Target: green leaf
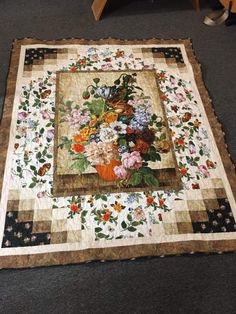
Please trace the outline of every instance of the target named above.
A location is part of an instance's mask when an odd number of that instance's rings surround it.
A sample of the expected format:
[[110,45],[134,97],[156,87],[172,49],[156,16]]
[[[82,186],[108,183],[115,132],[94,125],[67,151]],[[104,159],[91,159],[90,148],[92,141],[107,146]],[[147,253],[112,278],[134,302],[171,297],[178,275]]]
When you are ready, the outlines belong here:
[[97,236],[99,238],[105,238],[106,236],[106,235],[102,233],[98,233]]
[[36,169],[36,167],[32,165],[31,164],[30,169],[33,171],[37,170]]
[[95,230],[96,233],[100,233],[98,232],[102,231],[102,228],[98,227],[96,227]]
[[136,221],[132,222],[132,226],[135,226],[133,227],[140,225],[140,223],[141,222]]
[[132,221],[132,217],[129,213],[127,216],[128,221]]
[[40,159],[39,160],[40,163],[45,163],[46,161],[46,160],[42,158]]
[[131,226],[127,228],[129,230],[127,231],[134,232],[137,230],[137,229]]
[[95,84],[98,84],[100,82],[100,78],[94,78],[93,80]]
[[135,173],[132,173],[128,181],[128,185],[136,186],[140,184],[142,182],[142,178],[143,178],[142,174],[138,172],[133,172]]
[[36,158],[39,159],[42,157],[41,151],[40,153],[39,151],[36,155]]
[[107,201],[107,196],[105,195],[101,195],[101,199],[104,201]]
[[160,137],[160,140],[165,140],[167,138],[166,133],[162,133]]
[[87,102],[83,105],[85,105],[89,108],[88,109],[92,115],[94,115],[99,116],[103,114],[106,109],[106,105],[103,99],[94,99],[90,102]]
[[143,167],[139,169],[138,172],[140,172],[142,174],[153,174],[153,170],[151,168],[147,167]]
[[138,233],[138,237],[143,237],[145,236],[141,233]]
[[34,188],[36,186],[36,182],[32,182],[29,186],[29,188]]
[[144,175],[144,182],[149,186],[159,186],[159,181],[155,176],[151,174],[146,174],[148,175]]
[[122,221],[121,225],[123,229],[126,229],[127,227],[127,225],[125,221]]
[[87,168],[90,164],[86,157],[82,154],[78,154],[77,156],[78,158],[73,164],[71,167],[71,169],[76,169],[80,175],[81,174],[87,169]]

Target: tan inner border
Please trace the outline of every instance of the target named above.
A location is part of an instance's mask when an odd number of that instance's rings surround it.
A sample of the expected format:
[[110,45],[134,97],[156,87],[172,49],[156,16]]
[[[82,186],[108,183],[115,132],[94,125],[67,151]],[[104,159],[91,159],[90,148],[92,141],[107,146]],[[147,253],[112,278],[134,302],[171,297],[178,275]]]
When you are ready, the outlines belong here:
[[[8,144],[11,118],[15,89],[20,52],[21,45],[39,44],[62,45],[68,44],[87,45],[99,45],[108,44],[112,45],[159,44],[184,44],[188,58],[192,66],[196,83],[217,145],[219,150],[226,174],[232,189],[234,196],[236,195],[236,176],[235,167],[230,158],[224,139],[224,134],[215,114],[212,104],[202,78],[201,67],[196,58],[192,48],[192,44],[190,39],[174,40],[160,40],[156,39],[142,40],[120,40],[108,38],[96,41],[92,40],[78,39],[65,39],[61,40],[45,41],[34,39],[29,39],[15,40],[12,52],[4,106],[3,117],[0,126],[1,135],[0,142],[1,151],[0,152],[0,177],[3,178]],[[0,268],[17,268],[68,264],[84,262],[94,260],[101,260],[128,259],[137,257],[150,256],[172,255],[196,252],[208,253],[211,252],[229,252],[236,251],[236,240],[202,241],[189,241],[166,243],[116,247],[100,249],[89,249],[80,251],[60,252],[36,254],[5,256],[0,258]],[[0,189],[2,189],[2,178],[0,181]]]

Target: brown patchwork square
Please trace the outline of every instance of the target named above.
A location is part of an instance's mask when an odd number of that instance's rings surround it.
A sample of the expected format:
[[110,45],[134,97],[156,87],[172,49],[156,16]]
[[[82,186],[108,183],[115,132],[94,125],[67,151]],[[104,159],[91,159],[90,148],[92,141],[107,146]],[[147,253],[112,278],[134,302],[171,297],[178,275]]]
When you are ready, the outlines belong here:
[[163,224],[164,228],[165,234],[168,235],[178,234],[178,230],[177,225],[176,223],[165,223]]
[[19,210],[30,210],[34,209],[35,201],[35,199],[21,199],[19,205]]
[[179,222],[178,224],[177,222],[178,233],[181,234],[193,233],[193,231],[192,224],[188,222]]
[[215,190],[213,189],[202,189],[201,191],[203,199],[215,199],[216,197]]
[[19,207],[19,200],[8,200],[7,205],[7,211],[18,211]]
[[218,188],[223,188],[224,187],[222,179],[218,178],[216,178],[212,179],[212,181],[213,187]]
[[34,211],[30,211],[26,210],[28,211],[19,211],[18,214],[18,221],[21,222],[29,221],[33,221],[34,213]]
[[175,212],[176,221],[179,222],[191,222],[191,220],[190,215],[188,211],[179,211]]
[[50,232],[51,230],[51,221],[34,221],[33,223],[33,227],[32,232],[35,233],[41,233]]
[[225,198],[227,197],[226,192],[224,188],[216,188],[215,190],[216,198],[220,199]]
[[206,210],[217,209],[219,208],[219,205],[217,199],[208,199],[204,200],[204,202]]
[[44,221],[51,220],[52,218],[52,209],[35,209],[34,212],[34,221]]
[[68,231],[67,234],[67,243],[77,243],[81,242],[82,237],[81,230],[75,230],[71,231]]
[[65,243],[67,242],[67,231],[62,231],[64,232],[55,232],[51,233],[50,244],[54,244]]
[[188,209],[191,211],[202,211],[202,210],[204,211],[206,209],[205,204],[206,203],[202,200],[187,200]]
[[208,221],[209,219],[209,218],[206,211],[191,211],[189,212],[191,219],[191,221],[194,222],[199,222]]
[[9,190],[8,200],[19,200],[20,196],[20,191],[18,190]]
[[51,232],[55,232],[66,231],[67,229],[67,219],[60,219],[56,220],[53,220],[51,226]]

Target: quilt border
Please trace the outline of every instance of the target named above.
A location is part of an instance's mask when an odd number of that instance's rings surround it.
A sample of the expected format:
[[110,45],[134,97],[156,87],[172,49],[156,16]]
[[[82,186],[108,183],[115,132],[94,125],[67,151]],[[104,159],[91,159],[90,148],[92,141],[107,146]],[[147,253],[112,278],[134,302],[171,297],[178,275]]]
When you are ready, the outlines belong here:
[[[207,117],[211,127],[224,167],[228,179],[234,196],[236,195],[236,178],[235,165],[231,159],[225,141],[224,134],[222,127],[215,114],[212,102],[210,98],[202,77],[201,67],[194,53],[191,40],[187,39],[170,40],[160,39],[126,40],[109,38],[97,40],[77,39],[47,40],[41,40],[29,38],[18,40],[14,40],[7,82],[6,92],[2,119],[0,123],[0,131],[2,135],[0,139],[0,144],[1,148],[0,155],[0,191],[2,190],[3,178],[9,138],[12,110],[16,84],[21,45],[39,44],[58,45],[72,44],[83,45],[101,45],[105,44],[116,45],[155,44],[184,44],[188,58],[193,68],[194,76],[202,102],[203,102]],[[192,241],[152,244],[147,244],[117,247],[89,249],[78,251],[41,253],[22,255],[2,256],[0,259],[0,268],[19,268],[43,266],[54,265],[75,264],[95,260],[120,260],[151,256],[176,255],[195,252],[198,253],[231,252],[236,251],[236,240],[230,240],[208,241],[200,240]]]

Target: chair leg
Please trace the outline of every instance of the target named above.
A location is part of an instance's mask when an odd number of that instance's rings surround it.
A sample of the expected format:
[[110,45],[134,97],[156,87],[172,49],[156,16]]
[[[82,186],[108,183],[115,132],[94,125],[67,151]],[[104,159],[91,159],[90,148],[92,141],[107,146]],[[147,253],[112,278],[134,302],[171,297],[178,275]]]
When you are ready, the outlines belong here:
[[193,5],[196,11],[200,11],[200,0],[192,0]]
[[92,9],[94,16],[96,20],[99,20],[104,9],[107,2],[107,0],[94,0],[92,5]]

